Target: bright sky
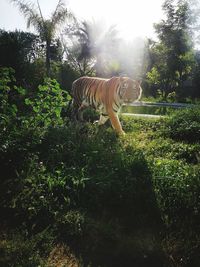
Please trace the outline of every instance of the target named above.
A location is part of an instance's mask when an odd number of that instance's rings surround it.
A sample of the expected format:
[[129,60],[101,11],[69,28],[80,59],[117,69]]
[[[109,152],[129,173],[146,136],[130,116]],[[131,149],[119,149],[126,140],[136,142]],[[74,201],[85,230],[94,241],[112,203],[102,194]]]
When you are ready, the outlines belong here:
[[[162,13],[161,6],[164,0],[124,0],[120,1],[116,0],[65,0],[66,6],[76,15],[81,19],[92,20],[101,20],[109,26],[111,24],[116,24],[117,29],[120,31],[122,37],[129,40],[139,36],[142,37],[154,37],[153,23],[159,22],[162,17]],[[27,31],[26,24],[25,20],[19,11],[17,7],[10,3],[9,0],[0,0],[0,29],[11,30],[19,29],[22,30]],[[58,0],[39,0],[44,17],[47,18],[55,9]],[[32,2],[36,2],[36,0],[29,0]]]

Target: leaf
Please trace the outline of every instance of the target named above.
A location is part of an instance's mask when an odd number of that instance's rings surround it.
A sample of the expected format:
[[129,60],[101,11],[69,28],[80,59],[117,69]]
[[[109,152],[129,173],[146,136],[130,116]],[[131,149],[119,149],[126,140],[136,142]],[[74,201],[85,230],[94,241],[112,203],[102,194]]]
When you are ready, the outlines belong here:
[[55,111],[57,117],[60,117],[61,112],[61,108],[56,108]]
[[32,101],[28,98],[25,99],[25,104],[28,105],[32,105],[33,103],[33,101]]
[[14,86],[14,89],[20,94],[24,96],[26,94],[26,90],[24,88],[20,87]]
[[16,105],[14,103],[12,106],[12,112],[13,114],[17,113],[18,110]]

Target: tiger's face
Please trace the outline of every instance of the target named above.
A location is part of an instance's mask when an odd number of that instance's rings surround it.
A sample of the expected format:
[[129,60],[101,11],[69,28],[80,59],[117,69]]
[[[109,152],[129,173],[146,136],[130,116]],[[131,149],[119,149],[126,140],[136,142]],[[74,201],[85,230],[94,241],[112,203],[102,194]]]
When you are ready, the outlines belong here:
[[141,86],[141,82],[136,80],[133,80],[127,77],[121,77],[120,80],[120,94],[122,98],[124,103],[130,103],[136,101],[137,101],[141,98],[142,90]]

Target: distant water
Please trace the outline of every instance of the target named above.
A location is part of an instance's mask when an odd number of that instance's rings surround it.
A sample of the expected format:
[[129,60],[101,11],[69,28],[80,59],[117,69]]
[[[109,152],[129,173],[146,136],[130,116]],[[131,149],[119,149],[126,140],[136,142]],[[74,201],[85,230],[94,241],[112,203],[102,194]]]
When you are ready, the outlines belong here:
[[167,106],[162,107],[146,106],[123,106],[121,112],[124,113],[142,114],[160,115],[168,115],[173,111],[176,109],[173,107],[165,107]]

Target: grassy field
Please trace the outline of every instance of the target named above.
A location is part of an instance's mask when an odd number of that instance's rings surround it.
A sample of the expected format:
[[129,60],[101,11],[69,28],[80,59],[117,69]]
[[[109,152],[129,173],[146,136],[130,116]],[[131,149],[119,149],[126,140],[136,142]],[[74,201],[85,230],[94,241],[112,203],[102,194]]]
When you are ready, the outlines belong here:
[[66,121],[59,125],[48,127],[38,139],[34,135],[28,136],[23,132],[10,147],[1,154],[1,170],[4,175],[1,188],[1,215],[0,266],[69,266],[74,267],[78,266],[121,267],[136,266],[140,267],[147,266],[157,267],[165,266],[196,267],[200,265],[200,230],[199,226],[200,216],[200,138],[199,109],[180,112],[167,119],[144,119],[125,116],[121,118],[126,137],[117,137],[109,124],[100,128],[90,123],[76,124]]

